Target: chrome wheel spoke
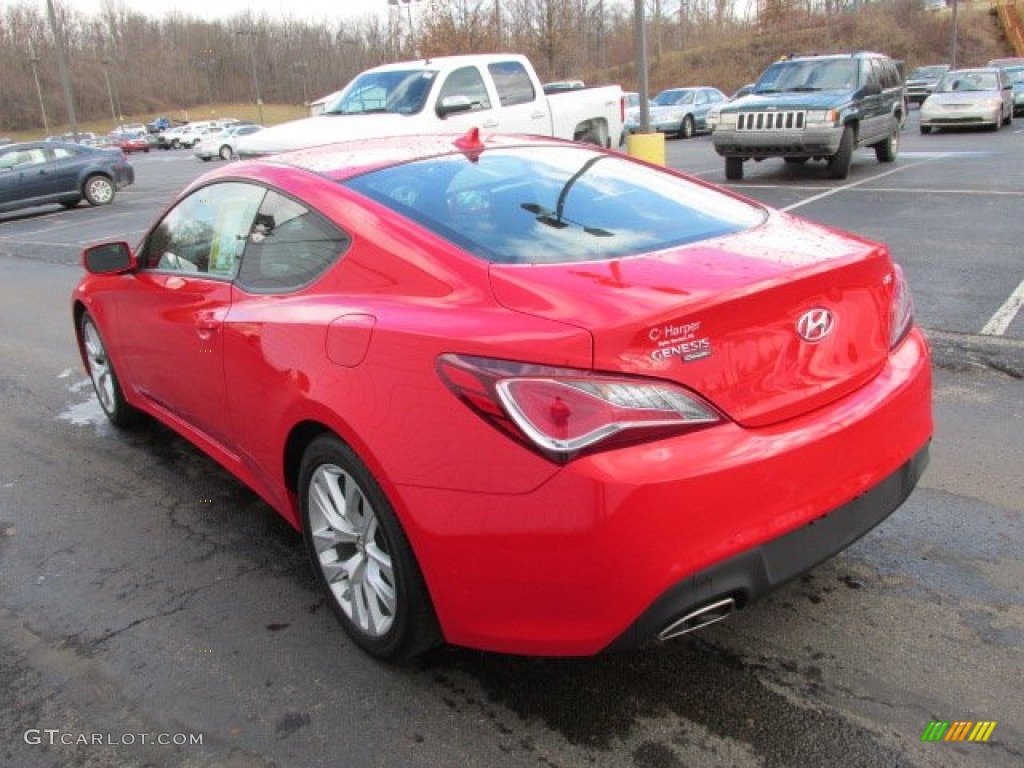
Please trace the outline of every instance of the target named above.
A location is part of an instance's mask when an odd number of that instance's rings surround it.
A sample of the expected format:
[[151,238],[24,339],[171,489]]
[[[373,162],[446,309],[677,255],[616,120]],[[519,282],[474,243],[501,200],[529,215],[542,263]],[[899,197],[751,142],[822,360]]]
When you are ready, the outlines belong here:
[[343,613],[362,632],[372,637],[382,637],[393,626],[398,600],[392,561],[373,505],[356,480],[341,468],[333,465],[322,465],[313,473],[308,492],[310,533],[322,574]]

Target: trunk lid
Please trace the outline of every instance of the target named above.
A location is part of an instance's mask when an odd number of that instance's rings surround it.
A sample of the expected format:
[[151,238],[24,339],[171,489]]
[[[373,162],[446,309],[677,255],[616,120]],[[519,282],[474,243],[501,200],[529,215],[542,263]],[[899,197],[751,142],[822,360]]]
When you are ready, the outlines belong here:
[[[808,412],[856,390],[876,375],[887,360],[893,268],[886,247],[775,212],[764,225],[745,232],[653,254],[616,260],[531,266],[491,265],[490,278],[496,300],[509,309],[583,327],[593,335],[593,368],[671,379],[695,391],[743,426],[764,426]],[[807,340],[798,333],[802,318]]]

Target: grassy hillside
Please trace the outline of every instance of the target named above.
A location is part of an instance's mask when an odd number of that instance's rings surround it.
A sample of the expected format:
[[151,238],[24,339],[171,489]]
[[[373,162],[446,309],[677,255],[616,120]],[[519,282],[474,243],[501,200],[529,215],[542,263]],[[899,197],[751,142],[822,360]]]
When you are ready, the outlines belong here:
[[[895,6],[864,6],[856,13],[843,13],[831,16],[797,16],[787,21],[784,28],[768,29],[750,26],[703,30],[691,40],[663,42],[660,60],[656,54],[656,46],[649,46],[650,67],[649,83],[652,94],[667,87],[691,85],[713,85],[728,93],[757,78],[767,65],[782,55],[870,50],[881,52],[905,61],[909,71],[920,64],[950,63],[952,12],[926,12],[918,0],[908,0]],[[1013,55],[989,3],[960,1],[958,16],[957,66],[981,66],[992,57]],[[635,68],[630,64],[613,69],[603,78],[595,76],[590,79],[622,83],[624,88],[632,89],[636,83]]]

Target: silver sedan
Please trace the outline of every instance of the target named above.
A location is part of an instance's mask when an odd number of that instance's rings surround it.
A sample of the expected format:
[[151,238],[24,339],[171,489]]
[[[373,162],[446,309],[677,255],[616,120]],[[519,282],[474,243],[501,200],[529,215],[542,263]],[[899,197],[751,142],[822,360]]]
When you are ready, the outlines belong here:
[[1009,79],[1003,70],[995,68],[979,68],[949,71],[920,106],[920,132],[927,135],[934,129],[942,128],[984,126],[996,131],[1002,125],[1010,125],[1013,117],[1013,90]]

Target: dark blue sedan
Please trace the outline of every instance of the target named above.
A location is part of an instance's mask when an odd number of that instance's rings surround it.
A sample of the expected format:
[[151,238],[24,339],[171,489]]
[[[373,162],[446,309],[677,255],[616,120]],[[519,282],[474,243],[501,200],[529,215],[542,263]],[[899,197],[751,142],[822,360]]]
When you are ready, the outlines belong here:
[[59,204],[71,209],[84,199],[94,206],[110,204],[114,199],[117,190],[134,182],[134,170],[120,149],[99,148],[65,142],[29,142],[0,146],[0,212],[47,204]]

